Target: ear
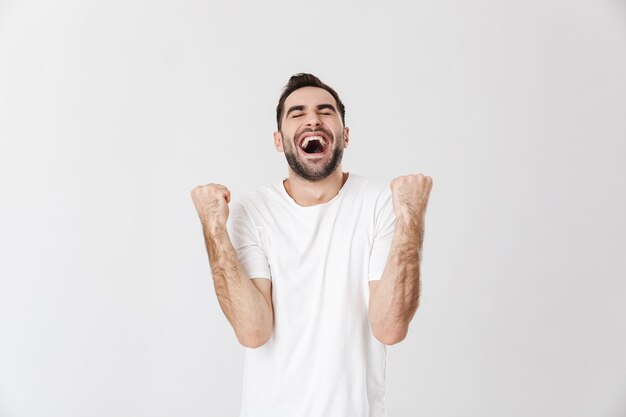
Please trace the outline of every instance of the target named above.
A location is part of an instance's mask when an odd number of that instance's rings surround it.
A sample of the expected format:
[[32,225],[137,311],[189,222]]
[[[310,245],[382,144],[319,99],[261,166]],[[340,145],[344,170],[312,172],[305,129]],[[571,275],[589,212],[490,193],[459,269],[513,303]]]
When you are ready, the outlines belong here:
[[344,129],[344,149],[348,147],[349,141],[349,129],[350,128],[346,127]]
[[278,152],[284,152],[282,140],[282,136],[281,132],[277,131],[273,132],[274,142],[275,147]]

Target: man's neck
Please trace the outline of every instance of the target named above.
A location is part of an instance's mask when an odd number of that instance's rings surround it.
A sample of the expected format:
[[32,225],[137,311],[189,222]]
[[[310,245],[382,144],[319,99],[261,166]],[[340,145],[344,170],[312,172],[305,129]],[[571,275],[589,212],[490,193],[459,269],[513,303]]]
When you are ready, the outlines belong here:
[[283,181],[283,185],[286,191],[299,206],[311,206],[326,203],[336,196],[347,180],[349,173],[343,173],[340,166],[329,177],[317,182],[309,182],[297,176],[289,169],[289,178]]

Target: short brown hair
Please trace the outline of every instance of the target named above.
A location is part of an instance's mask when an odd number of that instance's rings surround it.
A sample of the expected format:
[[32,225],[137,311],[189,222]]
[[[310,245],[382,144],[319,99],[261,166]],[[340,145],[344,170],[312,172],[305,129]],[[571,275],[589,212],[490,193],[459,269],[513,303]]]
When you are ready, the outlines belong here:
[[304,73],[299,73],[290,77],[288,82],[283,89],[276,111],[277,123],[278,129],[280,132],[281,124],[281,120],[284,109],[284,103],[287,97],[293,92],[298,89],[309,86],[322,88],[330,93],[335,99],[342,121],[345,127],[345,107],[335,90],[321,81],[321,80],[312,74]]

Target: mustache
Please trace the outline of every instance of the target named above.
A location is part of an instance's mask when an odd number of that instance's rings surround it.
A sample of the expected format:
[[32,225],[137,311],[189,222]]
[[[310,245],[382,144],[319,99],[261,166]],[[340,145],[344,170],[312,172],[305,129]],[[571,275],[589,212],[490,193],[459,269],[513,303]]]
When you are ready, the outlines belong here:
[[296,141],[298,141],[304,134],[312,132],[322,132],[327,135],[327,136],[330,140],[334,140],[334,136],[331,131],[324,127],[321,127],[317,129],[307,128],[303,130],[296,135]]

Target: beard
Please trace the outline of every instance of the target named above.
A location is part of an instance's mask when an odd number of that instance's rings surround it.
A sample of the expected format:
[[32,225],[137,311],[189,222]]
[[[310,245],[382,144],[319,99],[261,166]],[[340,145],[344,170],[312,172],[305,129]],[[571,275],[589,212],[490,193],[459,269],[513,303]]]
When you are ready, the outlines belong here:
[[[344,142],[344,135],[342,131],[339,135],[333,135],[328,129],[317,129],[324,131],[332,141],[328,146],[334,146],[328,159],[324,163],[316,164],[308,162],[302,158],[293,139],[284,135],[285,140],[284,144],[288,143],[290,145],[284,147],[284,154],[289,165],[296,175],[310,182],[316,182],[324,179],[331,175],[339,166],[343,158]],[[297,137],[306,132],[300,132],[295,136]]]

